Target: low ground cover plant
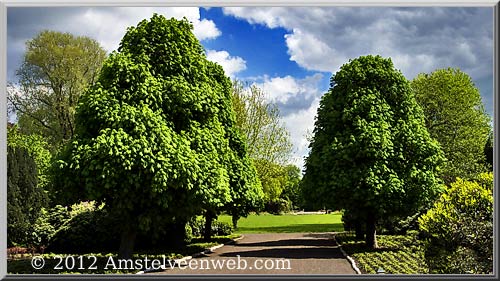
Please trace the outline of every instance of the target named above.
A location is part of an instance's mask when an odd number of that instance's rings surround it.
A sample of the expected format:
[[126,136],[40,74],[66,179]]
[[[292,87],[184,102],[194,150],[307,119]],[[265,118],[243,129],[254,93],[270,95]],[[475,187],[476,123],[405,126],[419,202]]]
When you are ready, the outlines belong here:
[[371,249],[364,244],[364,240],[355,238],[355,234],[352,232],[336,233],[336,239],[342,246],[346,253],[354,259],[361,272],[367,274],[375,274],[382,269],[385,273],[392,274],[422,274],[429,273],[427,265],[425,261],[424,254],[423,242],[419,240],[416,232],[409,232],[408,235],[378,235],[379,248],[375,249]]

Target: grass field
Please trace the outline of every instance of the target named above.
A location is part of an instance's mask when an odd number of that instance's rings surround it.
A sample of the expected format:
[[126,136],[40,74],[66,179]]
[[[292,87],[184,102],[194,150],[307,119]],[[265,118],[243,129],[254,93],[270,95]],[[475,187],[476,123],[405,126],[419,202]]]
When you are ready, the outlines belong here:
[[[338,212],[328,214],[316,214],[298,215],[286,214],[282,215],[260,214],[259,215],[253,214],[250,215],[246,218],[241,218],[238,222],[238,229],[235,230],[235,233],[282,233],[305,232],[322,232],[343,231],[343,226],[341,220],[342,215]],[[217,220],[231,224],[231,217],[228,215],[221,215]]]

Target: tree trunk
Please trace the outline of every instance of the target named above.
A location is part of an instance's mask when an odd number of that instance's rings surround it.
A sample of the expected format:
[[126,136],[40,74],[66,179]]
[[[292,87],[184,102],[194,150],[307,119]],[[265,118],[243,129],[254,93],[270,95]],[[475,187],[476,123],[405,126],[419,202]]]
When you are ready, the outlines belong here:
[[372,212],[368,212],[367,216],[366,225],[366,238],[365,243],[366,241],[366,246],[372,249],[378,248],[378,246],[376,238],[376,220],[375,216]]
[[235,215],[232,216],[232,221],[233,227],[236,231],[237,228],[237,224],[239,219],[239,216]]
[[211,229],[213,220],[215,216],[211,211],[207,211],[205,214],[205,222],[204,235],[204,239],[205,241],[209,241],[211,238]]
[[363,226],[362,221],[358,220],[354,223],[355,232],[355,236],[357,240],[363,240],[365,237],[363,229]]
[[132,257],[133,253],[136,235],[136,230],[131,227],[127,227],[127,229],[122,232],[121,237],[121,241],[119,249],[119,258],[123,259],[127,259]]

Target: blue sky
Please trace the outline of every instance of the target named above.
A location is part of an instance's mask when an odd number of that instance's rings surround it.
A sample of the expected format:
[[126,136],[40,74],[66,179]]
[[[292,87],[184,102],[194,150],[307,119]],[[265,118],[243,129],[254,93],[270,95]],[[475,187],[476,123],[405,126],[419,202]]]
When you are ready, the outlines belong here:
[[244,7],[218,8],[174,7],[137,7],[131,8],[109,7],[53,7],[49,8],[7,8],[7,22],[7,67],[8,81],[16,81],[15,72],[22,60],[25,42],[44,29],[56,30],[94,38],[109,52],[115,50],[127,27],[132,26],[155,13],[177,18],[187,17],[194,24],[194,32],[205,48],[208,59],[220,63],[230,77],[257,84],[267,93],[269,101],[277,103],[281,111],[285,126],[289,129],[294,147],[294,153],[291,162],[301,167],[308,151],[306,135],[312,131],[316,112],[322,94],[328,89],[330,77],[349,59],[368,54],[379,54],[385,57],[391,57],[396,67],[409,79],[422,72],[429,73],[439,68],[458,67],[470,75],[480,91],[488,113],[493,116],[493,8],[447,8],[428,7],[424,8],[354,7]]

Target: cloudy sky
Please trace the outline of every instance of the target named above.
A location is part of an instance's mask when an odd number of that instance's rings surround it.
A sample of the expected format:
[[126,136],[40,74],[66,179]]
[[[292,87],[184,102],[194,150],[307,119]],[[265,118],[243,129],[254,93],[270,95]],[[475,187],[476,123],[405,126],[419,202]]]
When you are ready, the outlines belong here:
[[187,17],[194,24],[194,32],[205,48],[208,58],[222,65],[229,76],[256,84],[266,91],[269,100],[278,104],[285,124],[290,132],[295,151],[292,162],[302,168],[304,156],[308,153],[306,134],[313,130],[314,118],[321,96],[328,90],[330,77],[349,59],[368,54],[379,54],[385,57],[391,57],[396,67],[409,79],[422,72],[428,73],[440,68],[457,67],[469,74],[480,91],[488,113],[493,116],[493,8],[446,8],[330,7],[307,8],[289,7],[256,7],[204,8],[188,7],[120,8],[116,7],[38,8],[11,8],[7,9],[8,51],[8,81],[16,81],[15,72],[21,62],[25,47],[25,42],[44,29],[54,30],[93,37],[109,52],[116,49],[128,26],[132,26],[155,13],[177,18]]

